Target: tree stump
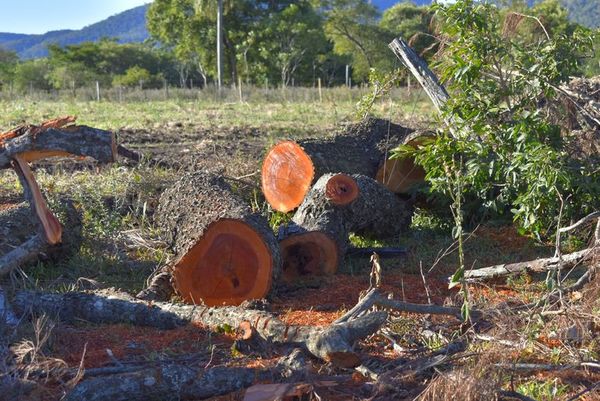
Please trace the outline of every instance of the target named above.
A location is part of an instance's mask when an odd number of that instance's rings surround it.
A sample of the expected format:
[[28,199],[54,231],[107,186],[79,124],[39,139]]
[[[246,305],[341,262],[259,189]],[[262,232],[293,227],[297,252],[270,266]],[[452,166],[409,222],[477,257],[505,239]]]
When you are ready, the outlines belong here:
[[237,305],[245,300],[264,298],[271,288],[272,282],[278,278],[280,267],[279,245],[265,219],[253,213],[245,202],[233,193],[231,188],[222,178],[197,171],[184,176],[161,196],[156,214],[157,224],[176,253],[177,259],[173,267],[174,288],[189,303],[204,303],[209,306],[224,305]]
[[[316,182],[295,214],[290,225],[280,230],[280,243],[283,261],[283,277],[288,280],[296,277],[317,274],[331,274],[335,272],[339,263],[343,258],[349,245],[348,236],[351,232],[379,239],[389,238],[407,229],[412,217],[412,206],[398,197],[373,179],[362,175],[326,174]],[[332,188],[341,186],[348,189],[341,191],[346,199],[342,202],[332,196]],[[349,193],[352,200],[346,203]]]
[[388,156],[388,152],[399,144],[412,130],[384,120],[374,118],[351,126],[336,136],[325,139],[310,139],[299,141],[283,141],[271,148],[264,159],[262,167],[262,189],[268,203],[276,210],[283,212],[291,211],[300,205],[316,179],[325,173],[338,172],[353,174],[361,174],[374,178],[380,166]]

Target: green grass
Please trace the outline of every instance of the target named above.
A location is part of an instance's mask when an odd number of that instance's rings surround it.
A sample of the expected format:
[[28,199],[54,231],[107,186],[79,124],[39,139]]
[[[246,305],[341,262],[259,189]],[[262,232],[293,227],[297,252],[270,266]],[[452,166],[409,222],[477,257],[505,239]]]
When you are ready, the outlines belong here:
[[[336,92],[331,88],[323,103],[307,100],[270,102],[258,99],[247,102],[218,102],[200,97],[196,100],[176,99],[168,100],[134,101],[123,103],[103,101],[63,101],[18,99],[13,101],[0,100],[0,109],[4,110],[0,117],[0,130],[7,130],[23,122],[36,123],[62,115],[74,115],[78,117],[78,123],[105,129],[114,130],[122,127],[158,130],[166,124],[175,122],[183,124],[183,129],[192,129],[196,127],[222,129],[226,127],[246,127],[267,129],[275,135],[280,136],[326,132],[342,121],[354,119],[357,102],[364,90],[355,89]],[[432,113],[433,109],[428,103],[425,95],[420,91],[413,90],[410,95],[403,89],[398,89],[394,94],[394,101],[388,100],[377,103],[373,110],[373,114],[398,120],[419,118]]]

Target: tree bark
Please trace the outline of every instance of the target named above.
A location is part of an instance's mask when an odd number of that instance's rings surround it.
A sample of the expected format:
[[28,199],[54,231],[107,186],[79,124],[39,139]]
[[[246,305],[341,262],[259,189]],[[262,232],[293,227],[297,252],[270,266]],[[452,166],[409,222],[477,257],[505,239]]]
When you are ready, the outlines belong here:
[[270,290],[272,283],[278,279],[280,267],[279,247],[272,231],[263,217],[252,212],[246,202],[234,194],[230,186],[220,177],[197,172],[185,175],[162,194],[156,213],[157,226],[162,230],[167,241],[176,252],[177,258],[172,269],[174,273],[174,285],[177,291],[187,302],[211,305],[238,305],[245,300],[264,298]]
[[283,261],[283,276],[286,281],[292,281],[302,277],[335,273],[349,246],[348,236],[351,232],[380,239],[392,237],[407,229],[412,218],[412,206],[395,195],[373,179],[362,175],[355,174],[350,176],[342,175],[353,182],[352,187],[343,183],[344,195],[357,191],[352,201],[344,203],[337,202],[330,193],[331,181],[337,182],[340,174],[325,174],[314,185],[296,212],[290,225],[280,227],[279,237]]
[[335,175],[326,173],[315,184],[292,218],[292,222],[307,231],[314,231],[323,232],[335,240],[340,250],[340,254],[344,255],[348,246],[348,234],[352,232],[378,239],[389,238],[406,230],[410,224],[412,213],[412,208],[409,203],[402,200],[373,179],[366,176],[357,174],[351,175],[358,187],[358,195],[356,199],[347,205],[336,205],[329,201],[326,194],[327,182]]
[[62,156],[78,156],[91,157],[102,163],[107,163],[116,161],[117,147],[114,133],[107,131],[85,126],[72,126],[61,128],[50,128],[39,131],[31,129],[18,136],[0,143],[0,169],[11,167],[11,161],[16,155],[20,155],[25,162],[31,162],[45,157]]
[[235,306],[213,307],[194,305],[180,305],[156,302],[149,304],[124,295],[115,293],[104,295],[89,293],[74,293],[52,294],[21,290],[16,293],[13,305],[17,313],[47,313],[67,322],[74,322],[82,320],[94,323],[125,323],[169,329],[191,323],[199,323],[214,329],[228,325],[232,327],[239,327],[249,322],[254,330],[262,337],[275,343],[295,344],[307,350],[315,357],[342,367],[354,367],[360,365],[360,358],[352,348],[355,342],[376,332],[387,320],[387,312],[374,312],[351,321],[325,327],[303,326],[289,326],[270,313],[258,310],[250,310]]
[[334,137],[325,139],[310,139],[299,141],[283,141],[271,148],[264,159],[262,167],[262,187],[267,201],[275,210],[286,212],[293,210],[300,205],[316,179],[326,173],[338,172],[352,174],[362,174],[374,178],[380,166],[388,156],[388,151],[398,145],[412,130],[384,120],[370,119],[349,127]]

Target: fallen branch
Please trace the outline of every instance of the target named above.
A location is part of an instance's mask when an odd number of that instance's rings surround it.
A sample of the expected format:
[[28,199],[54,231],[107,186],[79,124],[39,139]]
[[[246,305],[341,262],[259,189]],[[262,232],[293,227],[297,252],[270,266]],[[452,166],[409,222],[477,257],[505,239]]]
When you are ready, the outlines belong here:
[[32,162],[46,157],[67,156],[77,156],[90,157],[102,163],[114,162],[117,154],[117,147],[114,133],[107,131],[85,126],[72,126],[63,128],[50,128],[43,130],[29,130],[21,135],[0,143],[0,169],[10,168],[12,159],[19,154],[25,162]]
[[315,357],[342,367],[354,367],[360,365],[360,358],[352,348],[355,342],[376,332],[387,320],[387,312],[373,312],[349,322],[322,327],[287,325],[271,313],[258,310],[249,310],[239,307],[209,307],[197,305],[158,303],[149,304],[132,298],[125,294],[114,294],[75,293],[53,294],[21,290],[17,292],[14,301],[15,310],[23,315],[32,312],[54,314],[64,321],[70,322],[83,320],[95,323],[124,323],[170,329],[190,323],[199,323],[213,329],[227,326],[236,328],[249,323],[258,335],[274,343],[294,344],[303,347]]
[[[431,304],[417,304],[400,301],[388,298],[376,288],[373,288],[351,309],[333,323],[338,324],[347,322],[360,316],[375,306],[404,312],[422,314],[449,315],[462,319],[461,309],[457,307],[448,307]],[[471,316],[476,317],[482,314],[478,311],[471,311]]]
[[538,273],[555,269],[559,270],[572,268],[580,264],[586,263],[594,260],[600,256],[600,246],[590,248],[569,254],[563,255],[562,258],[555,257],[538,259],[537,260],[507,264],[502,264],[464,272],[465,279],[469,280],[486,279],[493,279],[526,272]]

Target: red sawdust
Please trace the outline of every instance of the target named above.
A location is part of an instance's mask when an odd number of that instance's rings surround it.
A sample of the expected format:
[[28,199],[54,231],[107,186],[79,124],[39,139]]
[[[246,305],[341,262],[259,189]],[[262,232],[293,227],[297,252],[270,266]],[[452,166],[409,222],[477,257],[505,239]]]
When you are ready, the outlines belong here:
[[[207,331],[202,328],[192,325],[170,330],[164,330],[120,324],[121,325],[110,325],[83,327],[62,326],[55,329],[53,348],[55,352],[53,356],[64,360],[68,365],[73,367],[79,365],[85,346],[86,348],[84,363],[85,368],[99,367],[112,362],[107,349],[120,361],[125,361],[158,352],[179,355],[207,350]],[[211,344],[221,345],[228,348],[232,343],[232,339],[223,335],[211,334]]]
[[[339,317],[344,311],[355,305],[361,292],[369,287],[369,279],[367,275],[356,276],[337,274],[336,276],[323,278],[320,288],[305,288],[297,290],[289,296],[282,294],[273,304],[273,311],[282,313],[281,318],[288,324],[321,326],[329,324]],[[395,299],[418,303],[428,303],[427,294],[421,275],[405,274],[397,272],[385,272],[384,277],[382,291],[386,293],[393,293]],[[448,289],[445,278],[430,278],[426,280],[432,303],[442,303],[445,297],[457,291]]]

